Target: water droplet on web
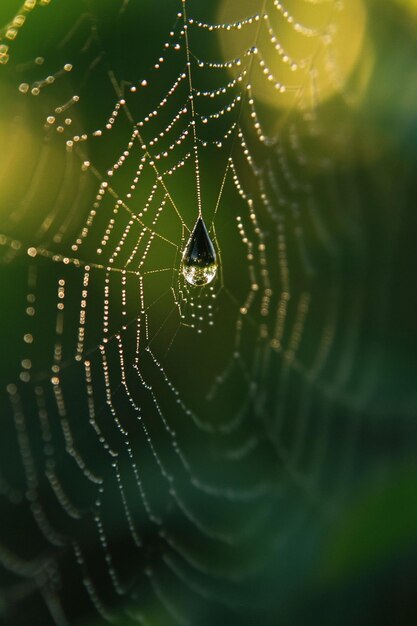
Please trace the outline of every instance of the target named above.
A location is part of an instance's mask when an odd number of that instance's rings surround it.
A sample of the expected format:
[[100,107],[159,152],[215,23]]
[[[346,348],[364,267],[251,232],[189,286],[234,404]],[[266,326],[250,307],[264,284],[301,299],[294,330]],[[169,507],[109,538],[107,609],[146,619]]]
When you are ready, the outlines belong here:
[[203,286],[209,284],[215,277],[218,265],[217,264],[216,255],[214,247],[202,218],[198,217],[190,238],[183,254],[182,263],[182,272],[187,282],[194,286]]

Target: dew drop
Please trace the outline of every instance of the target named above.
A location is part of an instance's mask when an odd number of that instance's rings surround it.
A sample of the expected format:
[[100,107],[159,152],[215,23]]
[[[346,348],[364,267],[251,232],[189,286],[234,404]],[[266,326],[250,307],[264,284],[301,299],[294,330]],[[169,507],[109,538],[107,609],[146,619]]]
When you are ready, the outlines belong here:
[[217,270],[217,264],[216,255],[214,247],[202,218],[198,217],[195,225],[183,254],[182,261],[182,272],[184,277],[188,283],[194,286],[203,286],[209,284],[215,277]]

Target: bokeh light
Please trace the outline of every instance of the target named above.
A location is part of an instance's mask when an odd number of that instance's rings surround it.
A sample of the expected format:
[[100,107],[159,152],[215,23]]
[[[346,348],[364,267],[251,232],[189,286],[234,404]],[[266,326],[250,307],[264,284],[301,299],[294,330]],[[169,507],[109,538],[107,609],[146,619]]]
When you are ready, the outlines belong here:
[[[362,0],[350,0],[346,2],[326,2],[311,3],[292,0],[284,3],[274,0],[275,10],[271,10],[262,20],[254,20],[252,24],[243,25],[232,33],[227,30],[219,30],[219,39],[224,59],[235,59],[244,50],[248,50],[253,46],[254,36],[258,43],[253,54],[252,86],[254,97],[275,108],[293,108],[296,102],[304,101],[305,106],[323,102],[342,90],[363,53],[366,28],[366,11]],[[218,21],[222,23],[237,22],[246,16],[261,12],[262,0],[246,0],[240,1],[222,0],[218,13]],[[239,68],[230,69],[235,75]]]

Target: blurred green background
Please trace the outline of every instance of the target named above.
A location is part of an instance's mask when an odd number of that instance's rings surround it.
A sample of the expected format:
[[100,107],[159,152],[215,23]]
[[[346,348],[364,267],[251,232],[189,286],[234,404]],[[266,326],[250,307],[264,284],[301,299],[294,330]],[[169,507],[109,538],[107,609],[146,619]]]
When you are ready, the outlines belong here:
[[[194,94],[199,144],[203,215],[222,260],[213,290],[187,288],[180,275],[180,257],[198,213],[192,134],[169,150],[190,120],[188,75],[181,81],[166,105],[156,108],[187,65],[181,2],[174,0],[26,0],[3,0],[0,7],[0,264],[1,293],[0,570],[0,624],[7,626],[96,625],[111,621],[119,626],[188,624],[409,626],[417,621],[416,386],[416,255],[417,4],[412,0],[323,2],[187,1],[190,62],[195,92],[217,90],[237,76],[236,70],[199,67],[198,59],[218,61],[257,45],[287,92],[263,91],[262,67],[242,53],[242,65],[250,74],[228,92],[212,98]],[[241,19],[268,10],[279,41],[292,58],[309,57],[307,66],[294,71],[257,31],[258,21],[231,31],[195,27],[195,22]],[[160,172],[191,154],[175,174],[165,175],[145,211],[156,177],[148,163],[137,173],[144,151],[136,139],[128,146],[136,127],[151,153],[168,150]],[[273,143],[259,141],[247,94],[219,120],[202,121],[245,92],[249,77],[261,125]],[[235,129],[218,147],[214,145],[233,123],[240,125],[256,170],[249,165]],[[284,11],[314,31],[304,40]],[[189,109],[162,138],[160,134],[185,105]],[[227,161],[231,158],[246,199],[239,194]],[[167,188],[174,203],[157,213]],[[158,111],[143,128],[135,123]]]

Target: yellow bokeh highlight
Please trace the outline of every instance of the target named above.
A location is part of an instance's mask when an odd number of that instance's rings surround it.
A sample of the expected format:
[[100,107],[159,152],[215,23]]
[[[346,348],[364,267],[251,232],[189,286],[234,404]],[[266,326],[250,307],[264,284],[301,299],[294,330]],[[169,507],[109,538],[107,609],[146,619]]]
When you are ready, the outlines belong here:
[[406,11],[408,16],[415,20],[417,17],[417,0],[395,0],[395,4],[397,5],[399,9],[404,10]]
[[[343,92],[347,81],[363,54],[366,29],[366,13],[363,0],[324,0],[320,2],[308,2],[304,0],[286,0],[284,4],[277,0],[270,0],[266,5],[268,11],[265,17],[264,0],[222,0],[217,18],[220,23],[235,23],[257,13],[261,17],[241,26],[221,29],[217,32],[224,61],[239,57],[254,46],[256,51],[246,55],[251,59],[250,82],[255,99],[275,107],[286,109],[297,105],[314,106],[327,100],[337,93]],[[242,68],[233,66],[229,70],[236,76]]]
[[[0,81],[0,100],[2,104],[0,111],[0,145],[4,147],[0,152],[0,219],[3,231],[7,233],[12,228],[14,237],[22,241],[33,241],[34,237],[42,238],[46,233],[50,234],[59,223],[57,217],[63,209],[56,201],[62,191],[63,185],[68,186],[68,203],[71,204],[79,183],[78,170],[68,170],[69,156],[59,141],[45,141],[45,133],[56,133],[55,127],[49,124],[48,119],[41,116],[39,106],[29,89],[21,90]],[[36,106],[39,122],[34,124],[33,111]]]

